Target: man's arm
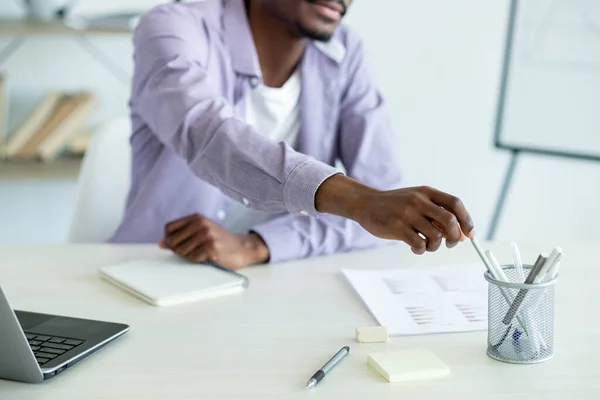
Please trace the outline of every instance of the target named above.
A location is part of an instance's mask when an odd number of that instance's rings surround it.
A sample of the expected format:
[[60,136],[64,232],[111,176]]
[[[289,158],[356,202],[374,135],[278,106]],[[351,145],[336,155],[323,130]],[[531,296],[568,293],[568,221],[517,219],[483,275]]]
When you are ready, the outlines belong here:
[[255,209],[276,213],[283,212],[317,214],[314,205],[315,193],[323,181],[339,171],[293,150],[284,143],[276,144],[259,134],[249,125],[235,118],[231,105],[212,89],[205,67],[210,39],[200,16],[194,15],[186,6],[160,6],[147,13],[140,21],[134,35],[135,61],[133,93],[133,110],[150,128],[165,145],[171,148],[186,161],[197,176],[217,187],[230,197]]
[[[438,250],[444,238],[448,247],[453,247],[464,238],[463,232],[470,236],[474,234],[470,217],[457,198],[427,187],[395,189],[401,187],[402,177],[396,143],[383,99],[371,79],[361,42],[355,39],[349,48],[348,83],[342,98],[339,132],[340,152],[339,156],[349,176],[335,176],[327,180],[317,192],[317,210],[343,216],[321,215],[317,218],[306,216],[288,215],[268,222],[254,228],[267,244],[272,262],[371,247],[385,243],[381,238],[407,242],[416,254]],[[335,202],[335,211],[331,206]]]
[[[349,62],[345,74],[348,85],[342,94],[339,121],[339,157],[349,176],[373,188],[381,190],[389,190],[399,188],[402,183],[401,169],[399,164],[398,145],[395,140],[383,98],[372,81],[360,42],[356,42],[348,50]],[[386,242],[372,235],[354,221],[331,215],[323,215],[316,218],[305,216],[287,215],[257,226],[252,229],[261,236],[269,248],[271,262],[275,262],[372,247]]]
[[213,185],[230,197],[255,209],[274,213],[287,212],[298,214],[303,211],[311,216],[317,216],[319,212],[338,216],[355,221],[372,234],[380,238],[405,241],[419,253],[424,252],[426,243],[417,236],[415,230],[426,219],[436,222],[446,237],[459,242],[461,229],[468,235],[472,232],[472,223],[466,210],[455,197],[428,188],[390,191],[379,191],[342,174],[334,168],[295,151],[285,143],[275,144],[255,131],[251,126],[236,118],[230,105],[211,88],[205,67],[209,40],[201,17],[192,14],[186,6],[158,6],[142,18],[134,35],[134,55],[133,112],[146,123],[162,142],[184,159],[197,176]]

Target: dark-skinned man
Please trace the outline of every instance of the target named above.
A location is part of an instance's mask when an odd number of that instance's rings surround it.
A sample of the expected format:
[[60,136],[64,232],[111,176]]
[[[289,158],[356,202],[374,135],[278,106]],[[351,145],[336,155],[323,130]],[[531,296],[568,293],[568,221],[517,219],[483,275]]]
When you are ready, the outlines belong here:
[[[141,18],[134,35],[135,67],[131,99],[133,169],[132,183],[123,220],[110,242],[156,242],[195,263],[210,259],[234,270],[265,262],[277,262],[370,247],[392,240],[406,242],[416,254],[438,250],[444,240],[449,248],[474,233],[470,215],[458,198],[429,187],[404,188],[395,143],[384,100],[369,75],[368,63],[359,37],[340,23],[353,0],[207,0],[198,2],[170,4],[154,8]],[[344,173],[334,167],[338,159],[344,165]]]

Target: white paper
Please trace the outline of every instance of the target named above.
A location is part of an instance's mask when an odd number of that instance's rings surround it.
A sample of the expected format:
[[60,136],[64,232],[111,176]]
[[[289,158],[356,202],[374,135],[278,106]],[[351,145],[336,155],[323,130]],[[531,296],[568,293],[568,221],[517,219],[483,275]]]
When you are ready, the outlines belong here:
[[406,335],[487,330],[487,282],[484,278],[484,268],[479,264],[470,265],[410,268],[379,270],[367,270],[345,269],[342,272],[367,307],[380,324],[386,327],[391,335]]

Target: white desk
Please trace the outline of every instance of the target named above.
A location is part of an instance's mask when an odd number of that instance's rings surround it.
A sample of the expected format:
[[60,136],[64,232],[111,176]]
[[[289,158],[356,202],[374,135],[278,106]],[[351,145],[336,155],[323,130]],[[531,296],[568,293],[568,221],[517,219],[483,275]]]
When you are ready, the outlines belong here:
[[[340,267],[393,267],[446,264],[478,261],[476,254],[468,242],[455,249],[418,257],[402,246],[372,252],[356,253],[267,267],[250,268],[245,271],[251,282],[249,289],[241,295],[170,308],[154,308],[99,279],[95,271],[102,265],[152,255],[159,251],[153,247],[70,246],[60,247],[0,247],[0,280],[14,308],[123,322],[131,325],[131,331],[116,342],[54,379],[38,385],[0,381],[0,398],[9,400],[134,399],[258,399],[262,400],[307,399],[448,399],[597,399],[600,392],[600,351],[597,340],[600,333],[596,307],[600,302],[600,261],[592,250],[600,244],[561,244],[565,252],[561,279],[557,288],[556,329],[556,356],[544,364],[524,366],[501,363],[486,357],[486,332],[392,338],[389,343],[364,345],[354,342],[354,328],[359,325],[372,324],[373,320],[338,272]],[[441,380],[407,384],[389,384],[365,364],[368,352],[417,346],[428,346],[451,366],[452,376]],[[350,356],[313,390],[307,391],[304,386],[309,376],[343,345],[351,346]],[[538,251],[550,251],[553,245],[522,247],[524,260],[534,260]],[[509,246],[491,246],[499,258],[510,261]]]

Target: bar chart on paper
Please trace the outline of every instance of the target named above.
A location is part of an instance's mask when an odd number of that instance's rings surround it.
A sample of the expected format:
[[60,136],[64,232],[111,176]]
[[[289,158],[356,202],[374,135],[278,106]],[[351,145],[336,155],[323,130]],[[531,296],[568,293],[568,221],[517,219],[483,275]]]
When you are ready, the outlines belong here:
[[391,335],[404,335],[487,330],[487,284],[480,264],[469,265],[375,270],[365,270],[345,269],[341,271],[357,294],[380,324],[387,327]]

